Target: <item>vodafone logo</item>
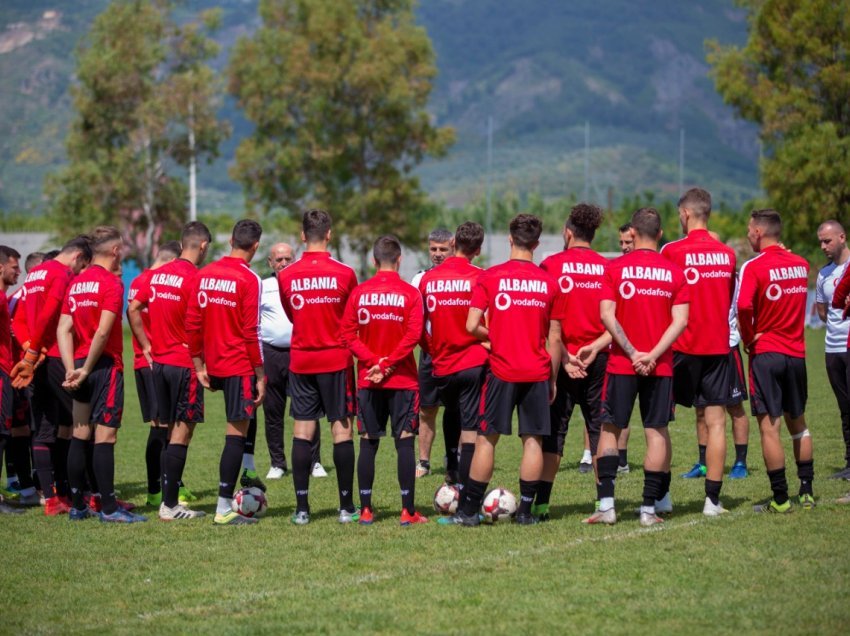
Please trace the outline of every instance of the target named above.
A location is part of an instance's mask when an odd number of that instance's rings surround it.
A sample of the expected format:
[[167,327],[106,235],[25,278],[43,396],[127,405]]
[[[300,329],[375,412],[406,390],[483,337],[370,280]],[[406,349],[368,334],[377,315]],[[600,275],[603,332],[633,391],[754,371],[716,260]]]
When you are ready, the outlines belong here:
[[765,295],[768,300],[775,301],[779,299],[782,295],[782,288],[778,284],[774,283],[767,287]]
[[201,309],[206,307],[208,303],[208,299],[207,295],[204,291],[200,291],[198,294],[198,303]]
[[684,270],[686,280],[688,284],[692,285],[696,284],[700,277],[699,271],[692,267],[691,267]]
[[73,296],[69,296],[68,301],[69,299],[69,306],[71,313],[75,312],[77,308],[77,303],[74,297]]
[[429,312],[434,312],[437,307],[437,302],[436,297],[432,295],[428,295],[426,298],[426,307]]
[[560,288],[563,293],[569,293],[573,289],[574,285],[573,279],[570,276],[566,275],[559,278],[559,284]]
[[299,294],[293,294],[290,300],[290,303],[293,309],[298,310],[302,309],[305,303],[303,296]]
[[624,281],[619,288],[619,293],[622,298],[627,300],[633,297],[636,291],[635,285],[629,281]]
[[151,286],[150,291],[150,295],[149,302],[151,302],[155,301],[157,295],[155,287]]
[[503,311],[507,309],[511,306],[511,298],[508,294],[504,293],[499,293],[495,298],[495,307],[499,310]]
[[371,316],[368,309],[364,308],[360,308],[358,311],[358,323],[362,325],[366,325],[370,322]]

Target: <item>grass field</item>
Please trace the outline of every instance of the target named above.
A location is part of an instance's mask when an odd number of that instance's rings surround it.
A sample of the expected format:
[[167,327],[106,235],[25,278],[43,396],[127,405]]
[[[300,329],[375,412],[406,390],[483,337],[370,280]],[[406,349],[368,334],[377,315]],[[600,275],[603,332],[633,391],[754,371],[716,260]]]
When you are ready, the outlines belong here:
[[[756,429],[750,431],[750,479],[725,482],[722,500],[732,513],[716,520],[702,517],[703,481],[677,478],[696,460],[692,413],[681,410],[672,428],[675,514],[661,527],[642,529],[629,511],[641,502],[643,439],[638,426],[630,447],[631,473],[617,480],[619,523],[613,527],[585,527],[578,521],[590,511],[595,494],[592,477],[576,471],[581,446],[580,417],[568,437],[565,461],[553,493],[553,521],[532,527],[504,525],[474,529],[428,525],[401,529],[397,522],[400,511],[393,446],[386,442],[379,453],[375,501],[378,517],[373,527],[341,526],[336,522],[336,491],[329,443],[322,450],[330,478],[310,481],[314,522],[303,528],[289,524],[295,498],[290,477],[269,484],[270,513],[256,527],[214,528],[209,518],[185,523],[149,523],[117,527],[92,521],[71,524],[66,518],[48,518],[34,510],[18,517],[0,516],[0,542],[7,550],[0,571],[4,602],[0,620],[1,633],[420,633],[752,633],[847,634],[850,583],[850,507],[832,503],[850,484],[824,479],[844,464],[838,412],[823,369],[823,332],[809,332],[809,424],[815,443],[817,509],[780,517],[753,515],[750,504],[769,495]],[[223,441],[222,395],[207,394],[207,422],[197,428],[184,478],[208,513],[214,512],[219,454]],[[144,448],[147,431],[141,423],[132,378],[128,373],[125,417],[118,444],[116,482],[123,498],[142,504],[145,495]],[[518,491],[518,439],[500,443],[493,483]],[[435,474],[417,481],[417,502],[426,511],[442,478]],[[261,432],[256,459],[262,477],[269,465]],[[793,494],[798,486],[792,460],[788,475]],[[434,457],[438,466],[443,442],[438,436]]]

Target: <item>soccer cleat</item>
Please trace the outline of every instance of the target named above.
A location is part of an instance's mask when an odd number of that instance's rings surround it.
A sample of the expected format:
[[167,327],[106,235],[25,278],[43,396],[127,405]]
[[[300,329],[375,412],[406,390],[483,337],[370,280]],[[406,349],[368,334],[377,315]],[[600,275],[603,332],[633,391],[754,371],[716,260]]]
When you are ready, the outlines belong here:
[[266,480],[273,480],[280,479],[286,476],[287,472],[285,468],[273,466],[271,466],[266,476]]
[[532,514],[528,513],[516,513],[514,520],[516,524],[523,525],[534,525],[540,522],[538,518]]
[[13,502],[17,502],[20,496],[18,491],[13,490],[4,488],[0,488],[0,501]]
[[582,523],[590,525],[601,524],[614,525],[617,520],[616,512],[613,507],[604,511],[598,509],[589,517],[582,520]]
[[630,473],[630,468],[628,464],[623,464],[625,465],[618,465],[617,469],[617,473],[620,474],[625,474]]
[[22,509],[16,508],[0,501],[0,514],[13,514],[11,515],[23,514],[25,511]]
[[452,525],[460,525],[468,527],[476,527],[480,525],[482,520],[481,516],[477,513],[467,516],[469,515],[464,514],[462,510],[458,510],[453,516],[447,518]]
[[445,480],[446,484],[451,485],[456,485],[459,481],[459,472],[456,470],[451,470],[447,469],[445,473]]
[[707,469],[706,465],[697,462],[688,472],[681,474],[682,478],[690,479],[703,478],[706,476]]
[[662,524],[664,520],[656,514],[647,512],[641,512],[639,522],[642,527],[650,527],[658,524]]
[[416,478],[421,478],[426,476],[431,473],[430,462],[426,460],[420,460],[416,463],[416,470],[415,474]]
[[157,493],[148,493],[146,499],[146,506],[151,507],[159,508],[162,503],[162,491]]
[[671,514],[673,511],[673,505],[671,497],[669,491],[659,500],[655,501],[655,508],[656,514],[663,515]]
[[827,477],[830,479],[837,479],[850,480],[850,466],[848,466]]
[[374,519],[373,511],[371,507],[363,507],[360,511],[358,521],[359,525],[370,525],[373,523]]
[[[310,521],[310,516],[309,512],[305,511],[297,511],[293,513],[290,519],[291,523],[298,525],[307,525]],[[362,512],[361,515],[362,518]]]
[[167,521],[191,519],[204,517],[206,513],[202,511],[194,510],[188,508],[184,505],[179,503],[174,507],[170,507],[163,503],[159,506],[159,518],[163,521]]
[[838,498],[837,497],[836,503],[843,504],[850,504],[850,492],[848,492],[848,493]]
[[753,511],[756,513],[764,513],[787,514],[793,512],[793,508],[789,499],[783,504],[777,504],[774,499],[771,499],[753,506]]
[[707,517],[716,517],[730,512],[724,508],[720,502],[716,505],[711,502],[710,498],[706,497],[703,510],[703,515]]
[[805,510],[809,510],[814,509],[816,505],[815,500],[812,494],[800,494],[798,498],[798,502],[801,507]]
[[311,473],[311,476],[315,478],[324,478],[328,476],[327,470],[323,467],[321,463],[317,462],[313,466]]
[[417,524],[423,524],[428,522],[429,520],[418,512],[414,512],[412,515],[405,509],[403,509],[401,514],[400,521],[400,526],[407,526]]
[[338,522],[342,524],[354,523],[358,521],[360,517],[360,512],[356,509],[352,511],[341,510],[339,511]]
[[591,462],[585,462],[581,461],[579,465],[578,472],[581,474],[586,474],[592,471],[593,467]]
[[72,507],[69,513],[69,519],[72,521],[78,521],[87,519],[95,517],[97,513],[93,512],[88,506],[81,510]]
[[19,499],[16,504],[23,507],[37,507],[41,505],[41,499],[37,492],[33,492],[28,494],[21,494]]
[[256,518],[251,518],[241,515],[236,512],[231,510],[224,514],[217,513],[214,517],[213,524],[219,526],[253,525],[260,521]]
[[240,481],[241,486],[245,488],[254,487],[258,488],[264,492],[266,492],[267,488],[260,478],[255,470],[244,469],[241,476]]
[[748,477],[749,473],[746,464],[743,462],[736,462],[733,466],[730,471],[729,476],[730,479],[742,479]]
[[71,506],[67,505],[60,497],[55,496],[45,500],[44,512],[46,516],[55,516],[68,514],[70,512]]
[[549,507],[549,503],[544,504],[536,504],[532,505],[531,515],[537,518],[538,522],[546,522],[550,520]]
[[119,507],[116,511],[110,514],[107,514],[102,511],[98,513],[101,522],[116,523],[131,523],[144,522],[148,521],[147,517],[130,512]]
[[22,489],[17,475],[12,475],[7,477],[7,481],[6,490],[13,492],[20,492]]
[[180,485],[178,492],[178,503],[185,505],[192,502],[197,501],[197,496],[192,493],[185,485]]

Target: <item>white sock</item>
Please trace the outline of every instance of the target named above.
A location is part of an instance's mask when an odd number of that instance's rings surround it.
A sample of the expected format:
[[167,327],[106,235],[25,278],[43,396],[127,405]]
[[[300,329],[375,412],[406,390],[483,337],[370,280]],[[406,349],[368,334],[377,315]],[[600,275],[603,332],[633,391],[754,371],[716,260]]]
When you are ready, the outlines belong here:
[[223,515],[228,513],[232,511],[232,499],[230,498],[218,497],[217,504],[216,513]]
[[600,499],[599,511],[604,512],[614,507],[614,497],[604,497]]
[[654,505],[650,506],[641,505],[640,510],[641,514],[646,513],[654,515],[655,513],[655,507]]
[[580,464],[581,463],[592,463],[592,457],[591,453],[589,449],[584,449]]
[[254,455],[245,453],[244,452],[242,460],[242,468],[251,471],[256,471],[254,460]]

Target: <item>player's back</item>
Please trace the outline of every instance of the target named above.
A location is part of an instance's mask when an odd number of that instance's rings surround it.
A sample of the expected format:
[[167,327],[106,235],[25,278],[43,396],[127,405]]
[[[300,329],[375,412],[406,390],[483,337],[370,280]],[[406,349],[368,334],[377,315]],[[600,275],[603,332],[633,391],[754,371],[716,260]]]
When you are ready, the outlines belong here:
[[27,274],[24,285],[26,289],[26,318],[30,335],[42,333],[40,346],[48,348],[48,355],[58,357],[59,355],[55,333],[65,294],[74,275],[70,268],[55,260],[49,260],[38,265]]
[[155,362],[191,369],[192,363],[188,352],[185,328],[185,319],[189,295],[198,270],[194,264],[183,258],[179,258],[163,265],[151,273],[148,284],[141,292],[148,295],[147,307],[149,312],[151,335],[151,354]]
[[92,265],[73,279],[67,293],[62,313],[70,315],[72,319],[75,345],[74,359],[84,358],[88,355],[94,335],[98,329],[103,311],[108,311],[117,314],[102,355],[110,356],[118,369],[123,369],[123,339],[121,318],[123,302],[123,284],[120,278],[99,265]]

